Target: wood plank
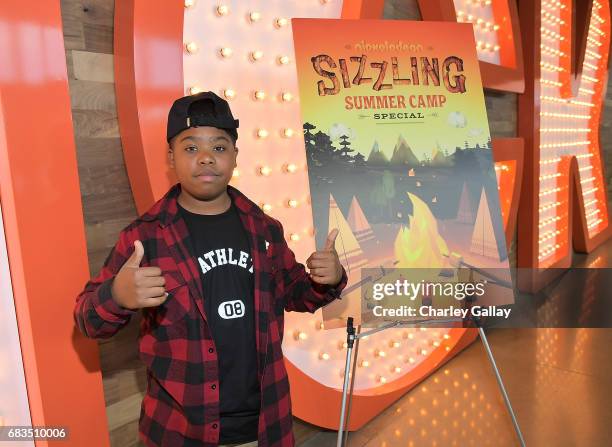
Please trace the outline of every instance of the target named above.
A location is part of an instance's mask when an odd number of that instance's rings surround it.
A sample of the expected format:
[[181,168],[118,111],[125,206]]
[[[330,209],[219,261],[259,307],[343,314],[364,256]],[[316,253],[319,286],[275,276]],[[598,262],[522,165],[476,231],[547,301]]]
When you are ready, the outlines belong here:
[[78,80],[104,82],[114,82],[113,54],[96,53],[87,51],[80,51],[72,50],[72,56],[74,71],[74,77]]
[[73,117],[75,133],[75,137],[110,138],[119,138],[119,130],[116,112],[112,112],[97,110],[91,110],[73,109]]
[[80,0],[61,0],[60,4],[61,8],[62,22],[64,38],[64,43],[66,50],[85,50],[85,42],[82,15],[82,8]]
[[116,115],[116,106],[114,84],[109,82],[98,82],[92,81],[70,80],[69,86],[72,108],[74,109],[97,110],[101,110],[110,112]]
[[404,20],[421,20],[420,10],[417,3],[417,0],[386,0],[383,12],[383,18],[387,19]]
[[100,25],[111,27],[114,25],[114,1],[104,0],[81,0],[82,21],[87,24]]
[[78,165],[81,168],[94,168],[102,166],[124,165],[122,146],[119,138],[101,138],[79,137],[75,139],[77,149]]
[[110,252],[111,248],[116,244],[120,231],[130,224],[133,220],[130,216],[118,219],[110,220],[100,223],[86,224],[87,246],[89,250],[107,250]]
[[95,170],[79,170],[81,188],[83,203],[83,211],[86,222],[92,224],[114,219],[124,218],[126,216],[132,216],[137,217],[135,209],[134,202],[125,171],[120,167],[111,167]]
[[113,30],[112,26],[91,24],[89,23],[84,23],[83,26],[85,45],[86,50],[92,52],[113,54]]
[[106,259],[115,245],[118,239],[118,235],[120,231],[133,221],[134,218],[131,216],[126,218],[113,219],[102,222],[94,223],[86,223],[86,232],[88,252],[88,257],[90,276],[96,276]]
[[134,422],[121,427],[111,433],[111,447],[145,447],[145,445],[140,439],[138,432],[138,421],[134,421]]
[[109,430],[110,432],[120,427],[138,420],[139,417],[141,404],[144,394],[136,393],[116,403],[112,404],[107,407],[107,411]]
[[138,433],[138,421],[134,421],[129,423],[110,431],[110,442],[112,447],[144,447],[145,445],[140,441]]

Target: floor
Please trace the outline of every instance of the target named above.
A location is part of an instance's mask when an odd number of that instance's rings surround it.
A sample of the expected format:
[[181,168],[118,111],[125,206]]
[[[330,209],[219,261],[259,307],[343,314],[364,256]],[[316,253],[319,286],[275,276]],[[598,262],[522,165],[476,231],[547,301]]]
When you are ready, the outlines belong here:
[[[496,329],[488,335],[489,340],[526,442],[526,446],[612,446],[612,329]],[[482,343],[477,341],[376,418],[359,430],[349,435],[348,447],[441,446],[517,446],[518,442]],[[324,431],[297,445],[301,447],[331,447],[336,445],[336,432]]]
[[[612,329],[493,329],[488,332],[488,338],[513,406],[527,446],[584,447],[612,445]],[[348,447],[490,446],[501,447],[519,445],[513,426],[482,343],[478,340],[365,426],[349,435]],[[612,240],[589,255],[576,255],[575,265],[597,267],[612,266]],[[316,430],[305,436],[298,436],[298,447],[332,447],[336,445],[337,432]],[[307,425],[297,422],[297,431],[304,432]]]

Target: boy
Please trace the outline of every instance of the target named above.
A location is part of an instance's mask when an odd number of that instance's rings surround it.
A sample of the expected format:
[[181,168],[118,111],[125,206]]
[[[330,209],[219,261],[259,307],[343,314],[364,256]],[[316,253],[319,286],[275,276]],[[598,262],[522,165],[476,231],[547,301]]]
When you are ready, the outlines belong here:
[[329,234],[324,250],[313,253],[307,260],[308,272],[296,260],[284,239],[282,226],[228,183],[236,166],[238,126],[226,101],[209,91],[176,100],[169,113],[167,131],[169,162],[179,181],[148,211],[124,229],[97,277],[89,281],[77,299],[74,314],[77,327],[89,338],[108,338],[127,324],[131,316],[141,308],[143,314],[139,344],[140,356],[147,367],[147,390],[142,403],[139,429],[141,438],[147,446],[179,447],[184,446],[215,446],[220,443],[286,447],[294,445],[289,387],[281,349],[284,311],[311,312],[339,297],[348,280],[334,247],[337,229]]

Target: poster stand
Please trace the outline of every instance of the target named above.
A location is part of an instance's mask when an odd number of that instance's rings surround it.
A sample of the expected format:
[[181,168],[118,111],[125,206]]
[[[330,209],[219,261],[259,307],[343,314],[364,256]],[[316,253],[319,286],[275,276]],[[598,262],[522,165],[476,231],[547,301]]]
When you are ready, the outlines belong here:
[[[340,421],[337,439],[337,447],[346,447],[348,444],[348,429],[345,431],[345,424],[347,427],[350,419],[350,409],[354,385],[355,374],[351,374],[351,360],[356,340],[357,344],[353,361],[353,371],[356,371],[357,351],[359,343],[359,339],[377,332],[407,324],[414,325],[433,324],[456,323],[462,320],[425,320],[405,322],[401,321],[395,321],[363,333],[357,332],[353,324],[353,317],[347,318],[347,351],[344,375]],[[478,329],[479,335],[485,349],[495,375],[507,409],[512,419],[513,425],[521,446],[525,447],[525,442],[500,373],[496,363],[484,329],[481,324],[480,318],[471,318]],[[349,378],[352,379],[349,386]]]

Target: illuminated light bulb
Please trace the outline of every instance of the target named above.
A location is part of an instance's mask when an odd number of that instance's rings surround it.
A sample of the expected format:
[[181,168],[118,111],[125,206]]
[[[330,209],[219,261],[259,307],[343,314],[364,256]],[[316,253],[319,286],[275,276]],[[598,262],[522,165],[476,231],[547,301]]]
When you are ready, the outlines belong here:
[[219,17],[228,15],[230,11],[230,10],[229,6],[225,5],[218,5],[216,9],[216,13]]
[[253,93],[254,100],[262,101],[264,100],[266,96],[265,92],[261,90],[258,90]]
[[261,139],[266,139],[264,138],[268,137],[269,133],[266,129],[260,128],[261,129],[257,129],[256,133],[257,137]]
[[223,92],[224,97],[229,100],[233,99],[236,95],[236,93],[233,89],[229,88],[228,89],[224,89]]
[[408,339],[412,339],[410,340],[414,339],[414,335],[413,333],[409,333],[408,335]]
[[222,57],[227,58],[231,57],[233,53],[233,51],[231,48],[227,47],[224,47],[220,48],[219,52]]
[[267,176],[269,176],[272,171],[270,167],[266,166],[261,166],[258,171],[260,175]]
[[283,137],[288,138],[292,138],[295,133],[296,132],[292,129],[290,128],[286,128],[282,130],[282,133]]
[[281,94],[281,98],[283,102],[288,102],[292,101],[293,97],[293,95],[289,92],[284,92],[282,93]]
[[381,350],[378,350],[378,348],[375,352],[375,356],[378,357],[385,357],[386,355],[385,351]]
[[262,210],[267,213],[271,211],[272,209],[272,205],[265,203],[261,205]]
[[328,353],[324,352],[323,352],[319,354],[319,359],[322,360],[329,360],[330,356]]
[[290,59],[288,56],[284,55],[283,56],[279,56],[277,59],[277,62],[281,65],[285,65],[289,64],[290,60]]
[[236,167],[233,171],[232,177],[238,177],[240,176],[240,172]]
[[400,347],[401,343],[398,341],[390,341],[389,346],[395,348],[396,348]]
[[383,376],[379,375],[377,378],[377,381],[382,384],[386,383],[387,381],[387,379]]
[[421,349],[420,352],[421,355],[426,356],[427,354],[427,350],[425,349]]
[[449,334],[445,334],[444,333],[443,338],[447,340],[450,339],[450,335]]
[[274,26],[279,29],[288,25],[289,22],[288,19],[284,18],[280,17],[282,18],[276,18],[274,22]]
[[296,208],[299,204],[299,202],[298,201],[294,199],[291,199],[287,201],[287,206],[291,208]]
[[294,333],[294,338],[299,341],[300,340],[306,340],[308,337],[308,335],[304,332],[297,330]]
[[261,18],[261,14],[258,12],[250,12],[248,16],[248,18],[249,22],[253,23],[258,22]]
[[338,341],[338,348],[339,350],[346,349],[348,346],[348,344],[345,340],[344,342],[340,341],[339,343]]
[[190,8],[194,6],[195,4],[195,0],[185,0],[184,3],[184,7],[186,8]]
[[297,167],[296,165],[292,163],[289,163],[284,166],[284,168],[285,172],[290,173],[295,173],[297,169]]
[[189,42],[185,44],[185,48],[188,53],[191,54],[196,54],[199,49],[199,48],[196,42]]
[[296,242],[300,240],[300,238],[299,234],[295,233],[292,233],[290,236],[291,241],[292,241]]
[[260,60],[263,56],[263,51],[259,50],[255,50],[255,51],[250,52],[249,56],[251,60],[255,62],[256,61]]
[[317,330],[321,330],[324,329],[324,323],[322,321],[315,323],[315,327]]
[[400,373],[401,371],[401,367],[397,366],[393,367],[392,366],[392,371],[394,371],[396,373]]
[[193,86],[189,88],[189,91],[190,95],[194,95],[203,92],[203,91],[200,87],[196,86]]
[[366,368],[370,366],[370,362],[367,360],[362,360],[359,364],[360,367],[362,367]]

